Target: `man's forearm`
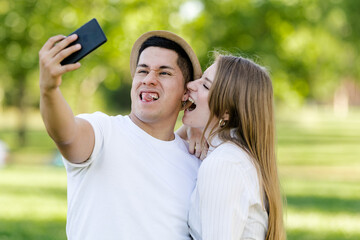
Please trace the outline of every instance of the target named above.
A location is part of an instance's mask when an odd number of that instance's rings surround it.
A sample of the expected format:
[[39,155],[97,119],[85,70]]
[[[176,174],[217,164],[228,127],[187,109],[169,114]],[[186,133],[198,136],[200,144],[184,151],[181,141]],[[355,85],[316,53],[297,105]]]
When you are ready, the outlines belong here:
[[55,142],[63,156],[72,162],[79,163],[83,162],[89,158],[92,152],[95,142],[95,138],[93,130],[91,126],[87,121],[75,118],[70,107],[64,98],[60,90],[60,86],[62,81],[62,75],[68,72],[76,70],[81,66],[80,63],[61,65],[60,61],[82,48],[78,43],[69,47],[66,47],[77,39],[77,35],[73,35],[66,37],[59,35],[49,38],[39,52],[39,58],[40,76],[39,80],[40,94],[40,106],[41,114],[47,130],[50,136]]
[[50,90],[41,90],[40,101],[40,108],[42,117],[47,130],[51,138],[59,145],[64,145],[69,144],[73,140],[76,135],[76,124],[75,120],[74,115],[70,107],[64,98],[59,88],[55,88]]

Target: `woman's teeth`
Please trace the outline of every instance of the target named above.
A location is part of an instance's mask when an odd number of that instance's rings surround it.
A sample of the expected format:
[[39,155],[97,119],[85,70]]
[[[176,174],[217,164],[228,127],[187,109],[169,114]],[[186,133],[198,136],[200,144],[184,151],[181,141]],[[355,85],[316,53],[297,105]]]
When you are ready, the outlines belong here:
[[187,109],[189,111],[193,111],[196,107],[195,101],[191,98],[189,96],[188,101],[192,103],[191,104]]

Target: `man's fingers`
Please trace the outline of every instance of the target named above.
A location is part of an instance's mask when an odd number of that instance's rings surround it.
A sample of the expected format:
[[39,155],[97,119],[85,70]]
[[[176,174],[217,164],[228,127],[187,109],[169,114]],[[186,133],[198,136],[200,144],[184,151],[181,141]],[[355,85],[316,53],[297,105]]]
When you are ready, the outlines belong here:
[[73,53],[80,50],[81,49],[81,45],[80,44],[76,44],[72,46],[64,49],[57,54],[54,59],[56,63],[57,62],[60,62]]
[[70,55],[74,52],[80,50],[81,46],[77,44],[68,48],[64,50],[63,49],[71,43],[77,39],[77,35],[73,34],[72,36],[66,37],[62,35],[52,36],[54,37],[49,38],[42,48],[39,52],[39,59],[41,64],[43,65],[48,64],[52,65],[53,63],[57,63],[57,64],[66,57]]
[[48,39],[46,43],[43,46],[40,51],[40,52],[43,51],[47,51],[51,49],[55,44],[56,43],[65,38],[67,37],[63,35],[57,35],[55,36],[54,36]]
[[81,65],[78,61],[77,63],[71,64],[67,64],[63,66],[60,67],[60,73],[61,75],[67,72],[73,71],[81,67]]
[[50,56],[54,57],[55,56],[70,44],[75,41],[78,37],[76,34],[73,34],[65,38],[59,42],[52,48],[51,48],[49,52]]
[[73,71],[81,67],[81,65],[78,61],[77,63],[71,64],[67,64],[63,66],[60,65],[59,67],[54,67],[50,74],[50,76],[56,78],[54,77],[60,76],[67,72]]

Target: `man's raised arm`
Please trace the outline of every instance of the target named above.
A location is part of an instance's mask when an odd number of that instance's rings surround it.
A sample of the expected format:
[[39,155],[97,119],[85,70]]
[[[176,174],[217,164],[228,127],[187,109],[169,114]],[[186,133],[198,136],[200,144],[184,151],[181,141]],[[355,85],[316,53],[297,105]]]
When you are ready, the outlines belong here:
[[53,139],[63,156],[68,160],[75,163],[80,163],[86,161],[90,156],[94,147],[95,139],[94,132],[90,124],[86,120],[75,118],[70,107],[63,96],[60,90],[60,86],[62,81],[62,75],[67,72],[74,71],[80,67],[80,63],[61,65],[60,62],[65,58],[74,52],[80,50],[81,46],[77,44],[70,47],[66,48],[69,44],[77,39],[77,35],[72,35],[68,37],[58,35],[51,38],[47,41],[39,52],[40,78],[39,84],[40,88],[40,109],[42,117],[49,135]]

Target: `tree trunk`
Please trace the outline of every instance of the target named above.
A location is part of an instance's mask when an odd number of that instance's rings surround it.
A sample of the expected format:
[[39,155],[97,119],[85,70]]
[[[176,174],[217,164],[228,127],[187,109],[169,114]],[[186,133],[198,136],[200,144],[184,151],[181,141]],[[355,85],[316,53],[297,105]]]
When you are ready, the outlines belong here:
[[26,133],[27,129],[26,124],[26,103],[25,98],[26,100],[25,91],[25,80],[26,80],[24,76],[22,76],[19,83],[18,95],[16,103],[18,110],[19,117],[18,120],[18,130],[17,128],[18,136],[18,146],[23,148],[26,144]]

